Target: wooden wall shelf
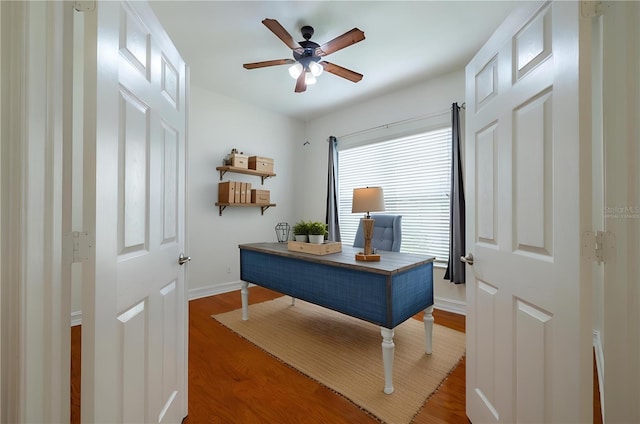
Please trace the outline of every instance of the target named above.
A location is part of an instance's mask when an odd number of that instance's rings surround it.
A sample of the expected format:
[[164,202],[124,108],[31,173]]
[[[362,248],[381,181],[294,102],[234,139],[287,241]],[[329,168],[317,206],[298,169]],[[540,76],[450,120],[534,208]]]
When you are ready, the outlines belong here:
[[264,215],[264,211],[270,207],[274,207],[277,205],[272,203],[267,204],[247,203],[218,203],[218,202],[214,204],[219,207],[219,216],[222,216],[222,213],[226,207],[261,207],[261,215]]
[[222,180],[225,173],[227,172],[231,172],[249,175],[257,176],[261,177],[262,183],[263,185],[265,179],[270,177],[274,177],[277,175],[274,173],[268,173],[246,168],[239,168],[231,166],[219,166],[215,168],[220,172],[220,180]]

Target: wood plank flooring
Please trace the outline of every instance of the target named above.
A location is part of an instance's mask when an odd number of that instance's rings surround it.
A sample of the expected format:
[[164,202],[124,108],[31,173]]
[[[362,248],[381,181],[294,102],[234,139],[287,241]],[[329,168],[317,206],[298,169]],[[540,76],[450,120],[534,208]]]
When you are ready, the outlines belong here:
[[[238,423],[283,424],[287,423],[324,424],[371,424],[379,422],[344,398],[279,361],[255,346],[239,337],[212,319],[211,315],[241,308],[240,292],[232,292],[191,301],[189,315],[189,400],[188,417],[184,420],[184,424],[215,423]],[[425,404],[414,420],[413,424],[442,423],[469,423],[465,411],[465,358],[461,362]],[[71,423],[80,423],[80,327],[72,327]],[[465,332],[465,316],[435,310],[434,315],[436,323]],[[275,298],[281,294],[259,287],[252,287],[250,291],[250,303],[256,303]],[[601,422],[597,420],[594,405],[594,423]],[[421,320],[423,314],[418,314],[414,318]],[[594,399],[598,397],[596,389]]]
[[[377,421],[352,403],[318,383],[308,378],[249,343],[236,336],[229,330],[215,322],[211,323],[211,315],[236,309],[241,306],[239,293],[235,292],[191,301],[190,306],[189,415],[184,423],[224,422],[249,423],[376,423]],[[461,364],[429,403],[429,408],[423,408],[414,423],[439,423],[466,422],[464,410],[464,364]],[[260,287],[252,287],[249,298],[251,303],[264,301],[279,296],[279,294]],[[459,330],[464,330],[464,317],[451,314],[445,318],[435,314],[436,321],[446,326],[445,321]],[[452,394],[455,401],[451,401]]]
[[[238,291],[191,301],[189,315],[189,409],[185,424],[211,423],[249,423],[362,424],[377,423],[377,420],[341,396],[305,376],[239,337],[212,319],[211,315],[233,310],[242,307]],[[414,420],[415,424],[434,423],[468,423],[465,413],[465,368],[463,360]],[[77,326],[72,328],[72,346],[71,423],[80,423],[80,351],[81,329]],[[464,332],[464,316],[442,312],[435,310],[434,315],[436,322]],[[251,287],[250,292],[250,303],[256,303],[276,298],[281,294],[259,287]],[[422,320],[422,313],[415,317]]]

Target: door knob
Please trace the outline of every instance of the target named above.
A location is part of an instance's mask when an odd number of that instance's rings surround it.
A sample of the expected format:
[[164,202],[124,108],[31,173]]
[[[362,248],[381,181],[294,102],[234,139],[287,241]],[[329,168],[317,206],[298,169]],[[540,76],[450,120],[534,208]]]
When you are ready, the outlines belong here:
[[180,265],[182,265],[190,261],[191,259],[191,257],[189,256],[185,256],[183,255],[185,254],[181,253],[178,259],[179,266]]
[[474,263],[474,259],[472,253],[469,253],[465,256],[461,256],[459,260],[472,266]]

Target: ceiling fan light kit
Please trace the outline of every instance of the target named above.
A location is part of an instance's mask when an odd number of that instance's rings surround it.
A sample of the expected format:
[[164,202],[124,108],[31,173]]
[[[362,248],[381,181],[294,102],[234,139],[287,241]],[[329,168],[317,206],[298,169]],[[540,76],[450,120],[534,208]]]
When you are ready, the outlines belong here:
[[304,69],[303,65],[301,63],[297,62],[289,68],[289,72],[290,76],[294,79],[297,79],[303,71]]
[[322,45],[316,43],[310,40],[314,32],[312,26],[302,26],[301,31],[304,40],[296,43],[292,37],[276,19],[265,19],[261,22],[287,45],[292,50],[294,59],[283,59],[243,64],[244,69],[253,69],[287,64],[291,65],[288,70],[290,76],[296,80],[295,92],[306,92],[306,85],[316,84],[316,78],[326,71],[355,83],[362,79],[363,75],[323,60],[323,57],[356,43],[365,39],[364,32],[356,28]]
[[311,85],[316,83],[317,81],[314,75],[310,72],[305,72],[305,84],[307,85]]

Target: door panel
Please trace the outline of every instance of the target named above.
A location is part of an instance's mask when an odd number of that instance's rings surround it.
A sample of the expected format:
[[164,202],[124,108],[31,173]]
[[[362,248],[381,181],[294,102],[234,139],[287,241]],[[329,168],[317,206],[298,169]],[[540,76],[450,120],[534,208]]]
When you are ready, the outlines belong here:
[[529,253],[550,257],[552,252],[553,206],[553,168],[551,123],[552,101],[552,89],[546,89],[541,93],[537,94],[515,109],[513,119],[513,154],[514,212],[515,218],[513,239],[514,243],[513,249],[517,252],[525,255]]
[[553,2],[524,5],[501,26],[466,68],[466,134],[467,244],[474,256],[474,265],[469,269],[467,284],[467,414],[472,422],[588,422],[591,418],[590,399],[584,397],[586,384],[591,387],[590,369],[591,340],[590,300],[579,282],[590,277],[581,270],[580,254],[581,204],[591,205],[589,193],[580,192],[580,176],[587,179],[590,168],[580,168],[581,143],[585,135],[579,125],[579,104],[590,100],[580,97],[578,56],[580,27],[578,4],[574,2]]
[[495,320],[496,312],[496,299],[497,289],[494,287],[479,280],[476,280],[477,302],[478,308],[485,313],[478,316],[477,325],[478,337],[475,339],[483,341],[474,346],[477,353],[478,362],[484,365],[477,369],[476,381],[478,382],[475,393],[493,416],[497,420],[495,409],[493,405],[496,403],[496,379],[495,375],[496,369],[495,358],[496,334],[496,324]]
[[[554,348],[549,345],[551,315],[517,298],[515,303],[516,309],[515,325],[516,329],[515,351],[516,379],[516,400],[517,422],[548,422],[549,417],[545,416],[546,405],[552,400],[548,397],[552,391],[548,373],[550,369],[550,356],[548,350]],[[537,373],[530,373],[531,369],[545,371]]]
[[476,191],[478,198],[477,210],[476,217],[477,221],[476,226],[478,233],[478,242],[496,246],[497,241],[496,230],[497,226],[496,221],[497,181],[495,172],[496,160],[496,139],[497,125],[493,123],[487,127],[482,129],[477,136],[476,151],[476,158],[477,182]]
[[88,126],[88,170],[95,169],[95,186],[89,185],[85,217],[95,225],[96,254],[86,272],[85,279],[93,284],[83,300],[83,309],[89,311],[89,326],[83,323],[82,422],[181,422],[187,411],[187,311],[184,269],[177,261],[185,246],[185,198],[186,66],[145,2],[98,2],[93,16],[87,20],[87,37],[97,37],[97,43],[86,43],[96,51],[88,55],[88,69],[95,68],[96,78],[88,78],[87,91],[95,92],[95,127]]
[[149,131],[150,111],[149,107],[127,90],[121,89],[119,105],[120,114],[119,125],[120,142],[119,151],[119,207],[118,232],[120,236],[120,256],[148,251],[149,229],[147,223],[147,202],[149,191],[147,184],[148,171],[145,166],[149,152]]

